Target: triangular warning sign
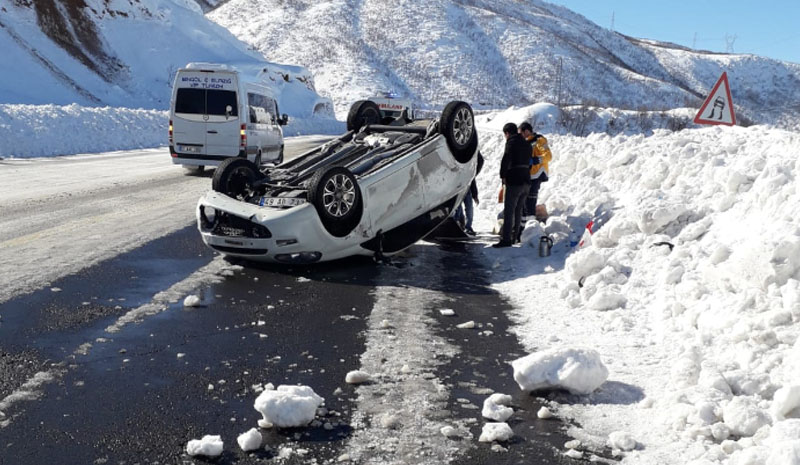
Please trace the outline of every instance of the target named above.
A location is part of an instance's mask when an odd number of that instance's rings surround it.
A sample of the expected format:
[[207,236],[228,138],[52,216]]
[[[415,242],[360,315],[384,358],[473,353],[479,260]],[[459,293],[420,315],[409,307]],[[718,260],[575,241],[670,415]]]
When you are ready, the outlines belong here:
[[732,126],[736,124],[733,105],[729,83],[726,72],[723,73],[704,102],[694,119],[695,124],[728,125]]

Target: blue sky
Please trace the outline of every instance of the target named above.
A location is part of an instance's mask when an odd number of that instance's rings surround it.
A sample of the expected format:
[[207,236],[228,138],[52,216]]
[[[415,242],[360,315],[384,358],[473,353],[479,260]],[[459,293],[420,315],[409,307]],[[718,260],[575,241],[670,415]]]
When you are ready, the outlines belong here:
[[605,28],[611,28],[613,13],[615,31],[631,36],[671,42],[690,47],[718,52],[727,52],[728,42],[735,38],[731,44],[735,53],[750,53],[800,64],[800,0],[763,0],[759,2],[740,0],[653,1],[649,0],[546,0],[552,3],[563,5]]

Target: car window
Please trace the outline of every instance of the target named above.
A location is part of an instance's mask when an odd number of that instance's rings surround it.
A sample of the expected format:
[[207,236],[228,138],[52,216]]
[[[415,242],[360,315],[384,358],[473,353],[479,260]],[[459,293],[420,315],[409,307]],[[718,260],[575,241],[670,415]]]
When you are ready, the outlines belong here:
[[198,114],[205,114],[205,89],[200,89],[180,88],[177,92],[175,107],[175,113]]
[[175,109],[176,113],[215,115],[226,116],[226,108],[229,104],[232,109],[230,116],[238,116],[238,108],[235,91],[215,90],[181,88],[177,90]]
[[207,115],[226,115],[226,107],[231,106],[232,110],[229,116],[238,116],[238,107],[235,91],[218,90],[208,89],[206,95]]
[[259,94],[248,93],[248,100],[251,122],[256,122],[262,124],[267,124],[274,123],[275,119],[275,105],[274,100]]

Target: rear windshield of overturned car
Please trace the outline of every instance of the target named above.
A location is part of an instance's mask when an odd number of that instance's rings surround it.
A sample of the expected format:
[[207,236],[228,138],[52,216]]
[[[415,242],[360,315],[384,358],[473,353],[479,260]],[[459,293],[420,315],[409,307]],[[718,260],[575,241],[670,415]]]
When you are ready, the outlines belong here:
[[182,88],[177,91],[175,107],[175,113],[213,115],[218,115],[222,116],[226,115],[226,107],[231,105],[232,111],[229,116],[238,116],[238,105],[235,91],[208,89],[198,89]]

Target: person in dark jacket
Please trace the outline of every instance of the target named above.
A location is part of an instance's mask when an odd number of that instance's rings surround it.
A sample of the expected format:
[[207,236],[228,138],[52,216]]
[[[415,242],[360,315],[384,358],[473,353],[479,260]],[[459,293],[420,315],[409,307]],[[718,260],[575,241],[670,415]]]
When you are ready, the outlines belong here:
[[519,134],[515,123],[507,123],[503,128],[503,132],[506,139],[505,149],[500,168],[500,177],[505,187],[504,202],[504,219],[501,240],[492,246],[498,248],[511,246],[518,237],[520,228],[525,199],[528,195],[530,182],[530,162],[532,150],[532,145]]

